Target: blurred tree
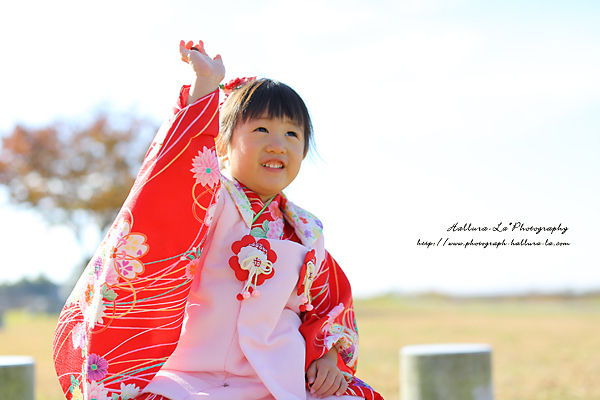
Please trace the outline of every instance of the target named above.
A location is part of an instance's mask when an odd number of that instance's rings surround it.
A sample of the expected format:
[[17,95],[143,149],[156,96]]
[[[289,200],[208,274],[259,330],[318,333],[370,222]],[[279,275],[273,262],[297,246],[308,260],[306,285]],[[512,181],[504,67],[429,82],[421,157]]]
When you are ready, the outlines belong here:
[[102,232],[111,224],[129,192],[151,138],[148,133],[156,126],[147,120],[131,116],[121,117],[117,124],[104,113],[98,113],[86,126],[74,128],[65,123],[55,123],[44,127],[32,129],[17,125],[2,141],[0,152],[0,185],[6,186],[11,201],[29,206],[40,212],[48,222],[69,225],[80,243],[83,247],[83,232],[91,224]]
[[31,311],[56,313],[61,311],[65,299],[60,294],[60,287],[47,278],[45,274],[41,274],[36,278],[23,278],[19,281],[11,284],[0,284],[0,312],[12,309],[28,309]]

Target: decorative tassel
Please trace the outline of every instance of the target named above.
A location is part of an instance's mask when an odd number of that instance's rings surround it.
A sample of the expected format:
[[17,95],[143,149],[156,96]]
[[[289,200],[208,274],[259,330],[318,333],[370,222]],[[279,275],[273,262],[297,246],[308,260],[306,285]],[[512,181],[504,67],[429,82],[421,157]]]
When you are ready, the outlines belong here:
[[249,275],[246,281],[242,292],[237,295],[237,299],[241,301],[247,299],[251,296],[256,298],[260,295],[260,291],[255,288],[258,286],[258,277],[262,274],[268,275],[272,273],[273,269],[272,263],[268,260],[264,260],[251,253],[247,258],[243,260],[240,266],[243,270],[249,271]]
[[316,277],[315,254],[315,249],[309,251],[305,257],[305,262],[301,269],[300,279],[301,281],[298,287],[298,295],[303,295],[300,299],[301,304],[299,307],[300,312],[311,311],[315,308],[311,305],[312,299],[310,294],[310,290]]

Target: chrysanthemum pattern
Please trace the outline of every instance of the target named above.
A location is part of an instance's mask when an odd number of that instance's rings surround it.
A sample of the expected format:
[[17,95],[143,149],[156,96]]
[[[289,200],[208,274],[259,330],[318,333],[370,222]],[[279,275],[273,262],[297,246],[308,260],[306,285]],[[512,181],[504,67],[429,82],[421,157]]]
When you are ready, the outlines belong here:
[[206,147],[205,146],[202,152],[199,151],[197,156],[193,159],[191,172],[194,172],[194,179],[196,179],[196,184],[212,188],[220,181],[220,174],[218,162],[215,151]]
[[86,392],[87,394],[85,398],[89,400],[110,400],[108,389],[105,388],[103,383],[99,383],[94,381],[87,385]]
[[106,376],[109,364],[104,358],[96,354],[92,354],[88,357],[87,368],[87,376],[90,381],[96,381],[101,379]]
[[140,388],[138,387],[134,384],[126,384],[122,383],[120,384],[121,396],[121,400],[126,400],[133,399],[138,396],[140,392]]

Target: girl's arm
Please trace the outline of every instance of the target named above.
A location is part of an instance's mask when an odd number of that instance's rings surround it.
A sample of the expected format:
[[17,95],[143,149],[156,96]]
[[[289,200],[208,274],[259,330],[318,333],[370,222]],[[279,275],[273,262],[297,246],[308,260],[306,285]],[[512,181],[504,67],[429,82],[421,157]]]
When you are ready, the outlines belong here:
[[[315,369],[327,368],[327,379],[329,379],[329,371],[333,372],[333,378],[339,373],[345,377],[346,386],[338,386],[338,391],[328,392],[333,385],[322,384],[318,390],[329,393],[335,393],[347,387],[344,394],[362,397],[368,400],[382,400],[381,395],[355,376],[358,347],[358,332],[356,327],[351,290],[350,284],[342,270],[330,254],[326,252],[325,259],[319,269],[310,291],[314,308],[303,315],[300,331],[306,341],[307,351],[306,359],[307,377],[310,386],[310,378],[315,374],[308,372]],[[317,385],[319,378],[318,373],[311,387],[317,391]],[[337,371],[330,365],[330,361],[335,361]]]
[[109,232],[87,267],[59,317],[54,343],[54,358],[58,378],[67,399],[133,399],[143,390],[175,348],[180,335],[186,301],[196,267],[206,239],[212,218],[206,217],[215,206],[220,184],[214,138],[218,133],[218,94],[214,80],[218,78],[217,72],[224,73],[221,61],[213,60],[208,67],[193,70],[215,73],[197,76],[195,97],[207,91],[205,97],[188,102],[188,87],[182,89],[174,114],[163,126],[153,141],[130,193]]
[[220,54],[217,54],[214,58],[210,58],[206,52],[204,46],[203,41],[199,41],[195,46],[192,41],[186,43],[182,40],[179,47],[182,60],[191,65],[196,76],[196,78],[191,87],[186,105],[192,104],[199,99],[211,93],[217,89],[221,81],[225,75],[225,68]]

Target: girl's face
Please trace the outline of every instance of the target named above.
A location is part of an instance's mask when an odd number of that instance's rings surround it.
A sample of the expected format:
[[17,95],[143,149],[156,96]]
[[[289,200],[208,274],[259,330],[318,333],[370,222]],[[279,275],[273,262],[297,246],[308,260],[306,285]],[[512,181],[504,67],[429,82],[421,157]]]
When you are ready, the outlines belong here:
[[228,156],[232,176],[257,194],[265,201],[278,194],[295,179],[299,171],[304,155],[304,135],[301,127],[287,119],[273,119],[259,118],[240,123],[234,128],[228,150]]

